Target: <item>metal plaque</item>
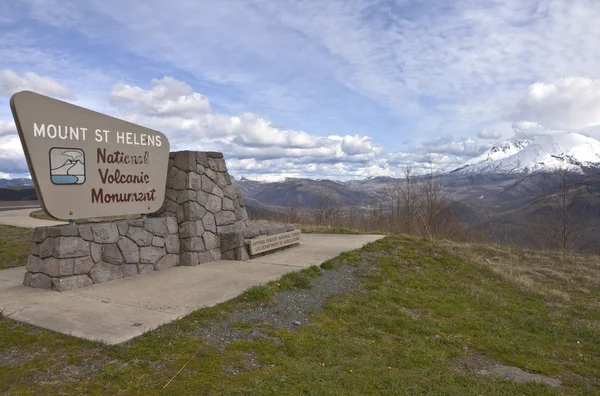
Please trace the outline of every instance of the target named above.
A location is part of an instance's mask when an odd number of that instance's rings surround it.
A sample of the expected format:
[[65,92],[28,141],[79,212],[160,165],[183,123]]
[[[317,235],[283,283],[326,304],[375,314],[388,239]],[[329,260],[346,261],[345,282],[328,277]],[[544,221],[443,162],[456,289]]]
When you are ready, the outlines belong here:
[[44,210],[53,217],[65,220],[69,219],[151,213],[159,210],[164,200],[170,145],[163,133],[58,100],[28,91],[23,91],[13,95],[10,101],[11,108],[37,194]]

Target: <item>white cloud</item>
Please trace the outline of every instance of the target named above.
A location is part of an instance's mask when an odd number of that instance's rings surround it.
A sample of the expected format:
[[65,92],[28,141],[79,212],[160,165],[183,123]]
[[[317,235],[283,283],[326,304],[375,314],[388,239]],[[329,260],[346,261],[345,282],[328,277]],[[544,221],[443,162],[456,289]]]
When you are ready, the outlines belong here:
[[496,129],[492,128],[483,128],[476,133],[477,137],[478,137],[482,139],[487,139],[494,140],[498,139],[502,137],[502,132]]
[[39,75],[33,72],[25,72],[22,76],[10,69],[0,70],[0,95],[4,95],[9,96],[19,91],[28,90],[47,95],[65,98],[72,98],[73,96],[72,92],[64,85],[49,77]]
[[13,121],[10,121],[0,120],[0,137],[2,136],[18,134],[17,133],[16,127]]
[[558,79],[553,82],[540,82],[532,84],[517,104],[515,109],[511,115],[512,120],[516,122],[525,122],[535,123],[546,128],[569,130],[587,128],[600,124],[600,79],[595,80],[581,77],[570,77]]
[[8,174],[22,174],[28,172],[28,167],[24,156],[20,139],[16,137],[4,136],[0,138],[0,172]]
[[475,156],[480,154],[492,146],[488,143],[481,143],[472,138],[456,138],[451,135],[445,135],[434,139],[426,141],[417,147],[415,151],[423,153],[430,153],[447,154],[457,156]]

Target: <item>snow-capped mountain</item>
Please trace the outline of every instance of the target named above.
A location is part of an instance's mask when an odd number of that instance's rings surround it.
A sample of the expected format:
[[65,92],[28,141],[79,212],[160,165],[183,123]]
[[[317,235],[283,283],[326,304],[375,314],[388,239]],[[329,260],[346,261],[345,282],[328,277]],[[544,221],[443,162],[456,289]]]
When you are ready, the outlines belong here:
[[600,166],[600,141],[577,133],[564,133],[566,134],[552,135],[539,137],[532,141],[524,140],[507,141],[492,148],[481,155],[468,161],[453,172],[466,173],[508,173],[531,172],[544,172],[562,168],[570,169],[574,171],[581,171],[582,166],[595,167]]

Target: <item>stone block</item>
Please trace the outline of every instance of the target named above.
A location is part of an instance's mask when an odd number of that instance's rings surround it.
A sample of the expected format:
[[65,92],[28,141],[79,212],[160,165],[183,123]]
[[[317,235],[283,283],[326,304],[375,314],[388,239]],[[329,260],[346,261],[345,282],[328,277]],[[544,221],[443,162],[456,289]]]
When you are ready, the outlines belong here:
[[155,271],[154,265],[150,264],[139,264],[137,265],[138,269],[138,273],[141,274],[147,274]]
[[138,269],[136,264],[124,264],[122,269],[124,278],[132,276],[138,275]]
[[180,191],[169,188],[167,188],[165,194],[165,198],[166,198],[172,201],[176,201],[179,192]]
[[228,250],[230,251],[222,252],[221,255],[221,259],[224,260],[235,260],[235,250]]
[[247,250],[243,245],[242,247],[236,248],[235,253],[236,251],[236,260],[239,261],[243,261],[251,259],[250,258]]
[[215,182],[221,189],[225,187],[229,184],[231,183],[230,178],[226,177],[227,173],[217,172],[216,179],[214,180]]
[[112,280],[122,278],[123,276],[122,266],[115,265],[107,263],[101,261],[94,266],[94,267],[90,272],[90,276],[95,284],[100,283],[106,282]]
[[176,218],[174,217],[168,217],[166,221],[167,221],[167,227],[168,231],[170,234],[174,234],[178,232],[178,223]]
[[196,201],[196,191],[192,190],[182,190],[177,194],[177,198],[176,202],[179,204],[182,204],[189,201]]
[[208,200],[205,206],[206,210],[214,214],[216,214],[221,211],[222,207],[222,200],[220,197],[213,195],[209,195]]
[[236,221],[236,218],[234,212],[230,211],[221,211],[215,214],[215,221],[217,225],[227,225],[232,223]]
[[205,231],[209,231],[215,233],[217,232],[215,218],[213,214],[211,213],[207,213],[203,218],[202,220],[204,228]]
[[238,197],[237,196],[236,192],[233,186],[228,185],[222,189],[224,196],[232,200],[234,200]]
[[215,248],[217,249],[211,249],[210,252],[214,261],[222,260],[221,259],[221,249],[219,248]]
[[206,167],[208,166],[208,158],[206,153],[204,152],[196,152],[196,163]]
[[154,235],[148,231],[140,227],[134,227],[130,226],[128,230],[127,236],[132,240],[139,246],[150,246]]
[[157,270],[164,270],[178,265],[179,263],[179,255],[175,254],[168,254],[164,256],[156,263],[155,267],[156,269]]
[[39,256],[39,244],[34,242],[32,242],[30,246],[30,254],[32,255]]
[[38,256],[30,255],[28,258],[26,265],[26,269],[27,271],[35,273],[40,272],[43,265],[43,260],[41,260]]
[[196,173],[194,168],[194,171],[189,173],[188,174],[186,180],[186,188],[188,189],[195,190],[193,191],[201,190],[202,181],[202,177],[200,174]]
[[200,175],[204,174],[206,167],[204,166],[205,165],[197,164],[196,173]]
[[101,260],[107,263],[118,265],[125,263],[123,256],[120,251],[118,246],[115,242],[110,244],[106,244],[102,245],[101,250]]
[[125,263],[134,264],[138,263],[140,258],[138,245],[133,241],[127,237],[121,236],[117,244],[122,254]]
[[216,178],[217,172],[211,169],[207,168],[206,167],[204,174],[205,175],[213,182],[216,183]]
[[[54,251],[53,256],[57,258],[68,258],[81,257],[86,256],[90,254],[90,243],[86,241],[79,237],[59,237],[54,239]],[[117,236],[118,238],[118,231]],[[116,232],[116,226],[115,229]]]
[[118,221],[117,223],[117,227],[120,235],[123,236],[127,235],[129,225],[127,221]]
[[223,153],[221,152],[216,152],[208,151],[210,152],[205,152],[207,157],[210,158],[220,159],[224,158]]
[[83,258],[79,258],[73,259],[74,263],[73,268],[73,273],[76,275],[85,274],[89,274],[95,264],[94,260],[90,257],[81,257]]
[[116,243],[119,237],[119,232],[117,226],[114,222],[108,222],[102,223],[93,224],[92,227],[93,238],[94,242],[99,243]]
[[203,235],[204,244],[206,249],[209,250],[217,248],[220,248],[220,238],[216,235],[208,231],[205,231]]
[[204,226],[202,220],[198,220],[195,222],[196,226],[196,236],[202,236],[204,233]]
[[32,275],[29,284],[30,287],[44,289],[51,289],[52,284],[51,279],[50,277],[42,273],[37,273]]
[[128,223],[130,227],[139,227],[143,228],[145,223],[145,219],[140,218],[138,219],[134,219],[128,220]]
[[202,175],[202,191],[204,191],[208,193],[211,193],[214,187],[218,187],[217,186],[206,174],[204,175]]
[[178,220],[180,223],[184,221],[191,220],[195,221],[196,220],[202,219],[207,210],[195,201],[191,201],[185,203],[178,208],[177,215]]
[[223,198],[222,207],[223,210],[230,211],[234,211],[234,207],[233,200],[232,200],[228,198]]
[[214,261],[212,254],[208,251],[203,252],[199,253],[198,258],[198,263],[201,264],[210,262]]
[[176,202],[168,199],[165,199],[163,206],[163,209],[167,212],[175,214],[177,210],[178,206]]
[[70,276],[74,274],[74,260],[76,259],[60,259],[59,262],[59,276],[62,277],[66,276]]
[[47,228],[49,227],[38,227],[34,229],[34,230],[32,238],[33,242],[40,243],[42,242],[48,237],[47,232]]
[[23,285],[26,286],[31,287],[31,279],[34,274],[29,272],[26,272],[24,278]]
[[196,152],[190,151],[180,151],[175,153],[174,162],[174,166],[179,169],[186,172],[195,171],[196,169]]
[[53,255],[54,253],[54,238],[47,238],[40,244],[39,249],[39,255],[41,258],[45,258]]
[[195,237],[196,235],[196,222],[194,221],[185,221],[179,225],[179,237],[182,238],[186,238]]
[[161,247],[151,246],[145,247],[140,247],[140,262],[147,264],[154,264],[162,257],[166,254],[165,249]]
[[70,236],[79,236],[78,225],[60,225],[58,226],[52,226],[47,228],[47,234],[49,237]]
[[76,275],[62,278],[58,278],[52,279],[52,284],[54,289],[60,292],[63,292],[76,289],[83,287],[92,285],[94,283],[90,277],[86,275]]
[[179,265],[182,266],[195,266],[199,264],[198,257],[198,253],[196,252],[184,252],[180,254]]
[[78,226],[79,230],[79,234],[84,240],[89,241],[93,241],[92,225],[84,224],[84,225],[80,225]]
[[185,189],[186,177],[186,172],[183,171],[175,167],[171,167],[168,172],[167,179],[167,188],[177,190],[181,190]]
[[190,251],[198,252],[199,251],[205,250],[204,242],[202,237],[194,237],[190,238],[180,239],[180,243],[181,249],[183,252]]
[[154,235],[163,237],[167,235],[168,231],[167,224],[164,218],[147,218],[144,223],[144,228],[148,231]]
[[170,235],[165,238],[165,248],[167,253],[179,253],[180,251],[180,246],[179,237],[176,235]]
[[224,196],[223,190],[218,186],[215,186],[211,192],[211,194],[215,195],[221,198],[225,197]]
[[209,194],[205,192],[200,190],[201,191],[197,191],[196,197],[196,201],[202,206],[205,206],[208,200]]
[[238,231],[238,228],[242,229],[236,224],[230,224],[228,225],[217,226],[217,234],[231,233],[232,232]]
[[152,246],[163,247],[165,246],[165,239],[162,237],[156,236],[153,238],[152,245]]
[[247,239],[255,238],[261,234],[261,227],[259,226],[253,226],[242,229],[242,233],[243,237]]
[[93,261],[97,263],[101,258],[101,247],[102,245],[91,242],[90,245],[90,254]]

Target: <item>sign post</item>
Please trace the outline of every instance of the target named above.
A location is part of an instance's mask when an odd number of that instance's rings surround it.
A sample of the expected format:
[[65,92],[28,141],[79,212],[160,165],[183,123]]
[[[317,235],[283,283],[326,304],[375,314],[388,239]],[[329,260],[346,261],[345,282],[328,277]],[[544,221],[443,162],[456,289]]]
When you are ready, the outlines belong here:
[[152,213],[160,208],[164,200],[170,145],[163,133],[61,101],[28,91],[23,91],[13,95],[10,102],[11,108],[37,194],[45,212],[58,219],[71,220],[79,218]]

